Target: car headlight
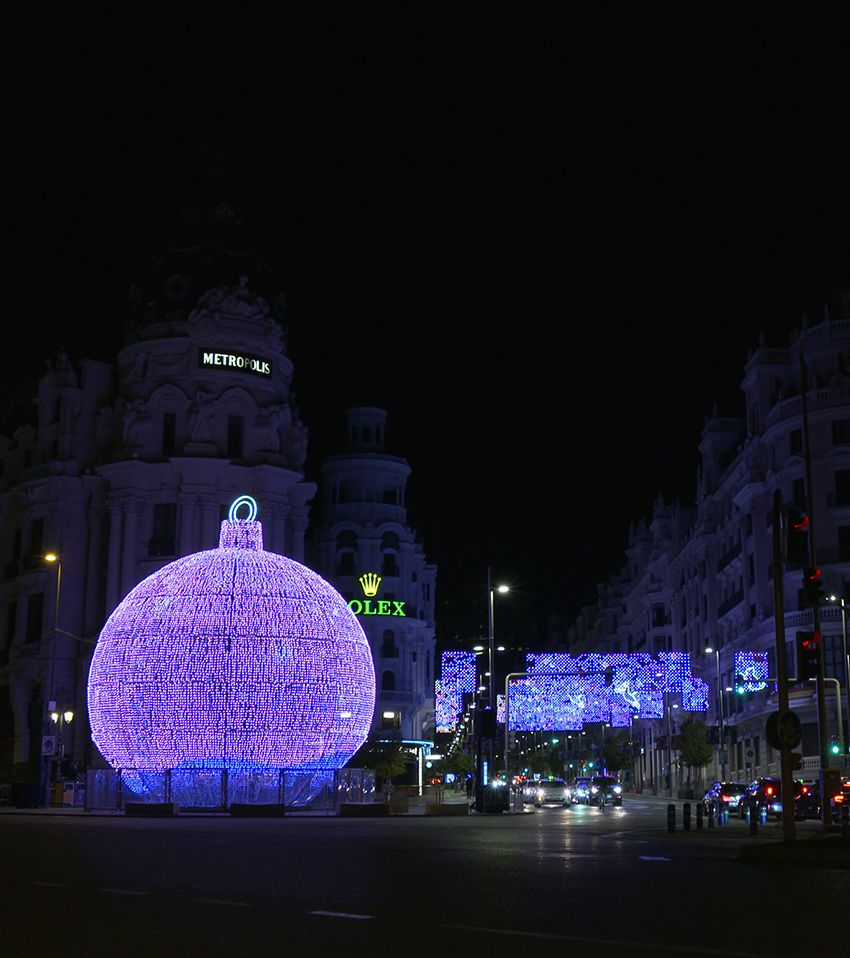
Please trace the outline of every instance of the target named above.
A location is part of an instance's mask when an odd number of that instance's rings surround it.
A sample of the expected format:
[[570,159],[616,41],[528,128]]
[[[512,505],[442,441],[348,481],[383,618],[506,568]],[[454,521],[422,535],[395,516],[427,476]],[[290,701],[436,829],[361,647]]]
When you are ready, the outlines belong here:
[[595,794],[599,791],[598,787],[594,786],[591,789],[591,794]]
[[622,793],[622,789],[621,786],[614,786],[613,790],[614,794],[618,795]]

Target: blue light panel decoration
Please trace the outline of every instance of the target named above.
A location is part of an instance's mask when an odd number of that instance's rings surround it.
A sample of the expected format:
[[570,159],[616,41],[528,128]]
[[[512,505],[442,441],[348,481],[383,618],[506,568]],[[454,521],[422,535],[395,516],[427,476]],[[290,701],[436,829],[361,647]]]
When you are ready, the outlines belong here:
[[[375,674],[368,638],[342,595],[315,572],[293,560],[263,549],[262,524],[256,520],[256,503],[243,496],[232,505],[228,519],[221,523],[219,548],[192,554],[168,564],[138,584],[115,609],[103,628],[93,656],[88,681],[88,709],[94,743],[113,768],[149,770],[216,768],[243,771],[282,769],[324,773],[343,766],[366,739],[374,716]],[[237,509],[247,504],[250,518],[237,519]]]
[[565,653],[530,653],[527,657],[527,675],[511,680],[508,689],[509,698],[507,713],[510,731],[579,730],[587,723],[608,722],[614,727],[627,727],[633,718],[661,718],[664,714],[664,696],[668,693],[679,693],[683,711],[704,711],[708,710],[709,692],[707,684],[692,674],[689,654],[683,652],[659,653],[656,658],[644,653],[585,654],[574,657]]
[[751,652],[745,651],[735,652],[734,659],[734,672],[736,676],[740,675],[743,679],[743,687],[746,692],[760,691],[766,689],[768,684],[767,680],[769,676],[768,665],[768,653],[764,651]]
[[451,732],[456,729],[463,709],[463,694],[476,692],[476,654],[470,651],[450,651],[442,653],[440,677],[435,683],[435,728],[437,732]]

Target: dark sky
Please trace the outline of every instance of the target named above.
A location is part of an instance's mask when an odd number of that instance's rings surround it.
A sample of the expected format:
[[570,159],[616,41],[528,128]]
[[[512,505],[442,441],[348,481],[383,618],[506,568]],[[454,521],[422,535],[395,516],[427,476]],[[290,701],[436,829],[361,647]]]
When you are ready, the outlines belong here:
[[716,400],[722,414],[741,414],[739,378],[762,329],[773,345],[784,345],[803,312],[819,315],[832,289],[850,284],[848,58],[840,22],[777,19],[777,7],[700,20],[657,8],[606,5],[583,14],[553,6],[502,19],[482,7],[315,14],[269,21],[250,13],[218,20],[147,7],[134,15],[105,6],[13,25],[3,42],[7,98],[5,312],[2,395],[11,395],[43,370],[45,357],[64,344],[73,357],[114,358],[129,287],[190,202],[229,202],[278,273],[288,301],[288,342],[302,414],[312,433],[307,478],[318,479],[321,458],[340,448],[345,408],[363,403],[387,408],[389,447],[411,463],[409,514],[439,572],[438,594],[446,624],[465,596],[484,612],[487,567],[516,587],[505,622],[523,619],[540,627],[555,606],[571,618],[622,565],[629,523],[649,513],[657,493],[691,499],[701,427]]

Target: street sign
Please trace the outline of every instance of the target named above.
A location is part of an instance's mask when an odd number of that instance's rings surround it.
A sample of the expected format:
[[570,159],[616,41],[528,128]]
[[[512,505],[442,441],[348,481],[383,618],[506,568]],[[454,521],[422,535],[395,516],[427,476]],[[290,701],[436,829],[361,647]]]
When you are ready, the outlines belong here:
[[800,720],[796,713],[790,710],[787,710],[779,714],[777,722],[777,729],[778,735],[782,748],[791,750],[797,747],[800,743],[802,736],[802,730]]
[[42,737],[42,747],[41,752],[42,756],[56,756],[56,735],[47,735]]

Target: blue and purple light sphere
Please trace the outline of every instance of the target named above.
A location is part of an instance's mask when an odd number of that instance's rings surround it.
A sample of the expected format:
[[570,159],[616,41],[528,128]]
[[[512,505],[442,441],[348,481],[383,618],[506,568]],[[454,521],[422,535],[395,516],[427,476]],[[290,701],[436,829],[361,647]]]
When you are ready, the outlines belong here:
[[[318,574],[294,560],[263,550],[262,525],[256,520],[256,503],[242,496],[231,507],[229,520],[222,521],[219,548],[189,555],[168,564],[138,584],[115,609],[103,629],[94,653],[88,679],[88,707],[93,740],[106,760],[115,768],[157,771],[184,768],[224,768],[232,770],[295,769],[309,771],[341,769],[368,737],[375,703],[375,671],[368,638],[342,595]],[[236,518],[243,505],[248,505],[249,518]]]

